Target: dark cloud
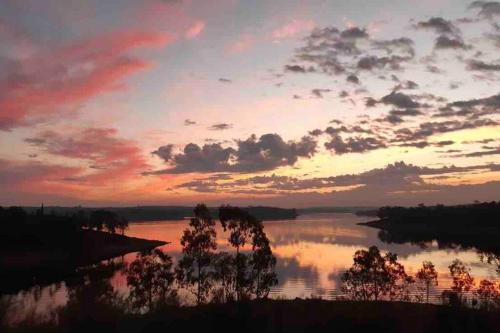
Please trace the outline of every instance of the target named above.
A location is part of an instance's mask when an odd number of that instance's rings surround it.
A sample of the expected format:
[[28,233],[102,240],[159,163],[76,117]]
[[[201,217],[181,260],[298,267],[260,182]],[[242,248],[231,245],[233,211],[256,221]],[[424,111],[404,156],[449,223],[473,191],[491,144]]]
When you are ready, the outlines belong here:
[[438,49],[467,49],[471,47],[467,45],[466,45],[464,41],[460,38],[455,38],[442,35],[437,38],[435,44],[435,48]]
[[433,135],[446,133],[460,130],[477,128],[481,127],[498,125],[498,122],[490,119],[476,119],[474,120],[468,120],[464,121],[454,120],[450,120],[439,122],[425,122],[419,124],[418,128],[414,129],[405,128],[399,129],[394,132],[396,136],[395,142],[413,142],[428,138]]
[[217,123],[212,125],[207,129],[217,131],[225,130],[230,129],[234,126],[232,124],[224,123]]
[[369,36],[365,29],[363,29],[358,27],[354,27],[345,30],[340,33],[340,36],[343,38],[347,39],[351,39],[368,38]]
[[189,119],[185,119],[184,121],[184,125],[187,126],[195,125],[196,123],[196,121],[193,121]]
[[500,146],[496,147],[485,147],[486,149],[469,153],[457,155],[455,156],[459,157],[482,157],[487,156],[500,155]]
[[285,65],[285,71],[296,73],[306,73],[312,71],[311,69],[306,69],[305,67],[298,65]]
[[231,172],[244,173],[271,170],[283,166],[290,166],[295,164],[299,157],[308,158],[315,154],[317,145],[316,141],[310,137],[304,137],[299,141],[293,141],[285,142],[278,134],[266,134],[258,138],[254,135],[245,140],[241,140],[237,141],[237,148],[227,147],[226,149],[217,143],[211,144],[206,144],[201,147],[192,143],[185,146],[183,152],[175,155],[168,161],[173,166],[169,169],[146,173],[147,174],[169,174],[197,172]]
[[468,7],[471,8],[478,8],[479,10],[478,15],[479,15],[486,18],[491,19],[496,16],[500,16],[500,2],[492,1],[475,1]]
[[380,102],[387,105],[393,105],[399,108],[408,108],[408,109],[420,107],[419,103],[414,101],[411,97],[403,93],[394,91],[391,93],[381,98]]
[[[203,179],[198,179],[178,185],[177,188],[186,188],[193,191],[204,192],[246,193],[259,194],[275,194],[307,191],[320,189],[351,186],[355,188],[344,192],[355,192],[360,188],[370,189],[370,192],[382,194],[386,191],[403,190],[413,191],[426,190],[435,185],[427,184],[424,177],[437,178],[448,178],[457,173],[480,171],[497,170],[500,166],[496,164],[476,165],[466,167],[448,166],[431,168],[412,165],[402,161],[387,165],[383,168],[372,169],[358,174],[346,174],[337,176],[300,179],[295,177],[275,175],[256,176],[244,179],[225,179],[221,182],[216,179],[207,178]],[[247,190],[250,185],[251,190]]]
[[412,57],[415,55],[414,44],[413,40],[409,38],[405,37],[389,40],[376,40],[372,42],[374,47],[379,48],[385,50],[389,54],[396,52],[402,52],[407,54]]
[[484,98],[467,100],[461,101],[457,101],[449,104],[449,106],[454,107],[460,107],[462,108],[467,107],[482,106],[496,108],[500,108],[500,92],[499,94]]
[[223,78],[219,78],[219,82],[224,83],[231,83],[232,81],[231,79]]
[[374,137],[351,137],[344,139],[339,135],[333,135],[331,140],[325,143],[325,147],[330,150],[333,150],[336,154],[340,155],[348,153],[361,153],[386,147],[385,143]]
[[478,60],[472,60],[474,59],[467,61],[467,69],[473,71],[500,71],[500,64],[494,63],[486,63],[482,61]]
[[452,22],[440,17],[434,17],[426,21],[422,21],[417,23],[415,27],[423,29],[429,29],[434,31],[439,34],[450,34],[455,35],[459,33],[459,29],[455,26],[454,26]]
[[361,70],[365,70],[382,69],[389,67],[390,69],[397,70],[401,69],[401,63],[408,61],[412,58],[410,57],[404,57],[393,55],[389,57],[380,57],[371,55],[373,56],[366,56],[361,58],[357,63],[357,68]]
[[356,84],[360,84],[360,80],[359,79],[356,75],[352,74],[348,76],[347,77],[346,79],[347,81],[348,82]]
[[331,90],[329,89],[313,89],[311,92],[311,94],[318,98],[323,98],[323,94],[326,93],[331,92]]
[[169,145],[162,146],[160,147],[156,150],[151,153],[161,158],[163,161],[167,162],[171,160],[173,156],[173,149],[175,147],[171,144],[167,144]]

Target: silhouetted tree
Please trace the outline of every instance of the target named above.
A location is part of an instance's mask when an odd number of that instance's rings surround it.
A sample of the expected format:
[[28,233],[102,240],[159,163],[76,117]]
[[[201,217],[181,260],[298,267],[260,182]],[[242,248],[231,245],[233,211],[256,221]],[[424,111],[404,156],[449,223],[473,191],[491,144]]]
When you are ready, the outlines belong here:
[[125,229],[128,227],[128,221],[125,219],[120,217],[114,212],[109,211],[105,210],[97,210],[92,212],[90,216],[89,227],[90,229],[94,229],[100,231],[104,229],[111,233],[116,233],[117,228],[123,234]]
[[494,283],[488,280],[484,279],[481,280],[478,288],[474,292],[475,297],[477,297],[477,301],[481,309],[488,310],[500,309],[500,283],[497,289]]
[[150,253],[142,253],[138,254],[136,259],[129,265],[126,271],[127,275],[127,283],[130,288],[130,294],[133,305],[139,308],[143,308],[147,306],[150,312],[155,306],[159,306],[177,303],[177,292],[172,287],[175,280],[175,276],[172,267],[172,258],[159,249],[155,249]]
[[438,284],[438,274],[432,262],[428,261],[424,261],[422,264],[422,268],[416,273],[416,277],[425,287],[426,301],[428,304],[429,300],[429,296],[430,288],[432,286],[437,286]]
[[[248,297],[264,298],[268,296],[271,287],[277,284],[277,277],[275,271],[276,259],[272,253],[269,241],[265,233],[262,222],[241,208],[228,206],[222,206],[219,210],[219,217],[224,230],[229,230],[229,242],[236,250],[235,258],[236,272],[234,287],[237,301]],[[247,244],[251,245],[251,251],[247,254],[242,252],[242,248]]]
[[183,255],[178,264],[176,271],[178,281],[182,286],[194,288],[194,292],[197,304],[204,303],[207,299],[210,289],[212,283],[211,279],[213,274],[211,266],[214,260],[214,252],[217,246],[216,240],[215,221],[211,218],[210,213],[206,206],[201,204],[196,206],[194,211],[195,217],[190,220],[189,227],[185,229],[181,241]]
[[236,270],[235,257],[229,253],[225,252],[220,252],[215,255],[213,263],[213,277],[216,282],[217,280],[217,287],[212,290],[212,298],[213,302],[218,303],[222,303],[236,300],[235,286],[236,282]]
[[449,268],[451,277],[453,281],[452,285],[451,290],[447,290],[443,291],[442,295],[443,301],[449,305],[458,306],[462,306],[467,304],[467,300],[466,293],[470,292],[474,285],[474,280],[470,273],[470,269],[464,263],[457,259],[450,264]]
[[408,300],[408,295],[409,285],[414,282],[412,277],[407,275],[404,269],[404,266],[397,262],[397,255],[389,252],[383,256],[375,245],[366,250],[359,250],[355,253],[352,267],[347,270],[342,276],[342,290],[348,294],[352,299],[359,300],[378,300],[384,297],[392,299]]

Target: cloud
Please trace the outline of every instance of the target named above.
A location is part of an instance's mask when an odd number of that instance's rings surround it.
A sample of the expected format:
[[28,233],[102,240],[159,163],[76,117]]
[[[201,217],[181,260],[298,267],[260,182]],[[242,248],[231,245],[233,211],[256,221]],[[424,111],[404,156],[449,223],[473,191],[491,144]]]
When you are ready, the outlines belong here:
[[185,33],[185,37],[188,39],[192,39],[197,37],[204,31],[205,27],[205,22],[201,21],[196,21]]
[[196,123],[196,121],[193,121],[189,119],[185,119],[184,122],[184,126],[188,126],[195,125]]
[[473,71],[500,71],[500,64],[492,63],[486,63],[482,61],[472,59],[467,62],[467,69]]
[[126,179],[137,175],[144,169],[148,167],[140,149],[135,142],[118,137],[116,129],[108,128],[87,128],[76,131],[68,131],[63,134],[53,131],[47,131],[39,133],[35,137],[27,138],[26,142],[46,153],[51,155],[64,157],[70,159],[81,160],[90,164],[89,168],[97,171],[84,175],[79,175],[78,180],[84,182],[106,182],[117,179]]
[[351,137],[344,139],[339,135],[333,135],[331,140],[325,143],[325,147],[330,150],[333,150],[338,155],[349,153],[362,153],[370,151],[387,147],[385,143],[374,137]]
[[482,157],[487,156],[500,155],[500,146],[496,147],[486,147],[490,149],[486,149],[479,151],[475,151],[470,153],[455,155],[457,157]]
[[500,16],[500,2],[492,1],[475,1],[468,7],[471,8],[478,8],[480,9],[478,13],[478,15],[486,18],[491,19],[495,17],[496,16]]
[[402,109],[409,108],[416,108],[421,107],[419,103],[414,101],[411,97],[403,93],[394,91],[387,95],[381,98],[380,102],[387,105],[393,105],[399,108],[404,108]]
[[219,82],[224,83],[231,83],[232,81],[232,80],[225,78],[219,78]]
[[[401,196],[405,197],[405,193],[433,190],[442,190],[447,188],[426,183],[426,178],[445,178],[452,177],[458,173],[462,173],[478,171],[496,171],[500,165],[495,164],[477,165],[462,167],[453,166],[433,167],[418,166],[401,161],[382,167],[355,174],[348,174],[326,177],[301,178],[272,174],[239,179],[226,178],[222,179],[209,178],[197,179],[177,185],[176,188],[182,188],[197,192],[212,193],[216,192],[231,193],[250,193],[256,195],[266,195],[270,194],[283,195],[283,198],[294,200],[293,193],[301,193],[321,189],[332,189],[331,196],[332,200],[344,194],[350,197],[360,195],[359,201],[366,200],[376,193],[385,197],[394,192],[402,192]],[[335,192],[335,188],[348,188],[341,192]],[[312,195],[316,192],[308,192]]]
[[303,73],[312,72],[315,71],[311,68],[306,69],[305,67],[298,65],[285,65],[285,71],[296,73]]
[[173,174],[197,172],[205,173],[226,172],[245,173],[272,170],[284,166],[292,166],[297,162],[299,157],[308,158],[316,153],[317,142],[310,137],[304,137],[299,141],[293,141],[285,142],[278,134],[266,134],[258,138],[254,135],[245,140],[237,140],[237,148],[227,147],[222,147],[222,145],[217,143],[211,144],[206,144],[201,147],[195,144],[191,143],[185,146],[183,152],[175,155],[169,160],[172,167],[168,169],[146,173],[147,174]]
[[216,124],[212,125],[207,129],[211,130],[218,131],[230,129],[234,126],[232,124],[222,123],[218,123]]
[[466,45],[462,39],[460,38],[452,38],[442,35],[437,38],[435,44],[435,48],[438,49],[467,49],[471,47],[467,45]]
[[156,150],[151,153],[161,158],[164,162],[166,162],[170,161],[173,157],[173,150],[174,146],[171,144],[167,144],[169,145],[162,146],[160,147]]
[[347,75],[346,81],[354,84],[360,84],[360,80],[359,79],[356,75],[352,74],[348,76]]
[[340,37],[347,39],[359,39],[368,38],[369,36],[365,29],[357,27],[353,27],[343,31],[340,33]]
[[103,94],[123,90],[124,86],[124,80],[133,74],[151,67],[151,63],[142,59],[127,54],[131,51],[142,48],[161,47],[173,41],[173,37],[167,33],[128,32],[109,34],[72,43],[60,48],[56,49],[21,60],[16,60],[6,74],[6,78],[0,82],[1,93],[0,98],[0,130],[9,130],[16,127],[42,122],[63,112],[74,112],[80,104]]
[[314,21],[310,20],[292,20],[282,26],[274,30],[271,35],[274,40],[280,40],[295,37],[299,34],[313,29],[315,25]]
[[434,17],[426,21],[422,21],[417,23],[415,27],[422,29],[429,29],[439,34],[447,34],[456,35],[460,33],[459,29],[450,21],[444,19],[440,17]]
[[323,98],[323,94],[326,93],[331,92],[331,90],[329,89],[312,89],[311,94],[318,98]]

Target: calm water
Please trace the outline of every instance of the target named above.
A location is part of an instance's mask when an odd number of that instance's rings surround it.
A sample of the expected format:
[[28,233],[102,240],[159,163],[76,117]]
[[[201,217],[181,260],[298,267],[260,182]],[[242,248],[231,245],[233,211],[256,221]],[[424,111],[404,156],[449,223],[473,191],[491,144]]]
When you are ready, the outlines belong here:
[[[296,298],[317,297],[332,299],[340,295],[340,277],[345,270],[352,265],[352,257],[356,250],[375,245],[383,251],[390,251],[397,254],[409,273],[414,274],[424,260],[429,260],[434,263],[439,274],[439,285],[433,292],[434,302],[442,290],[450,285],[448,266],[456,257],[472,268],[472,273],[478,282],[482,277],[499,281],[494,265],[481,262],[475,250],[439,249],[436,241],[423,246],[408,244],[388,244],[378,240],[378,230],[356,224],[368,220],[349,214],[316,214],[301,216],[294,220],[265,222],[265,230],[272,244],[272,249],[277,259],[277,269],[279,284],[271,292],[272,297]],[[48,317],[52,310],[65,304],[67,297],[66,283],[63,282],[43,287],[37,286],[16,295],[4,296],[9,298],[11,305],[7,317],[12,321],[19,321],[33,314],[43,319]],[[172,242],[161,248],[175,259],[181,255],[180,238],[189,221],[160,221],[131,224],[126,234],[130,236]],[[118,270],[110,280],[114,288],[127,294],[126,278]],[[218,228],[218,246],[220,250],[228,249],[226,235]],[[135,254],[131,253],[120,259],[129,262],[135,258]]]

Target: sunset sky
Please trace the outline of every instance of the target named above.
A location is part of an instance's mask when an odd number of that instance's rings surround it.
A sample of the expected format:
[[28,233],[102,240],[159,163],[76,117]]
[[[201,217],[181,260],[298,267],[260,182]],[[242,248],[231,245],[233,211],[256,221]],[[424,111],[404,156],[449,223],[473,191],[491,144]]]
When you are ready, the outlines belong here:
[[211,204],[272,205],[288,207],[363,205],[459,203],[500,200],[500,2],[445,0],[309,0],[122,0],[118,1],[36,0],[0,0],[0,205],[190,205],[200,202]]

